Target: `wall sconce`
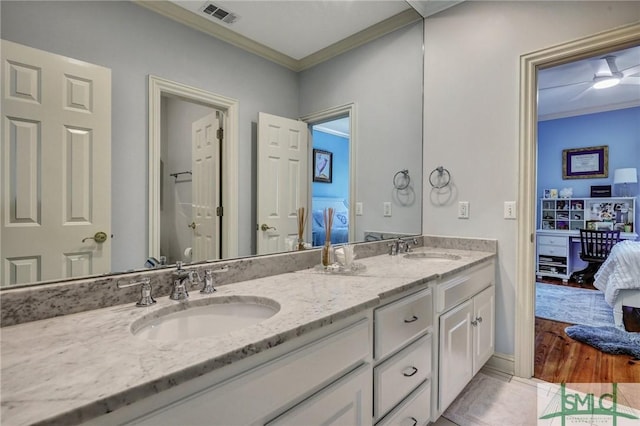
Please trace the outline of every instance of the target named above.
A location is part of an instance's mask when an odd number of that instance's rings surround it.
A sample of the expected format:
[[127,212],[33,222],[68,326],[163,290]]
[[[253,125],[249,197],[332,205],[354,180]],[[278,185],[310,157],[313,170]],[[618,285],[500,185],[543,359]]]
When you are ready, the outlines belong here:
[[620,196],[627,197],[632,196],[632,192],[629,187],[629,184],[637,184],[638,181],[637,176],[637,168],[623,168],[621,169],[616,169],[614,173],[614,185],[622,184],[621,192]]

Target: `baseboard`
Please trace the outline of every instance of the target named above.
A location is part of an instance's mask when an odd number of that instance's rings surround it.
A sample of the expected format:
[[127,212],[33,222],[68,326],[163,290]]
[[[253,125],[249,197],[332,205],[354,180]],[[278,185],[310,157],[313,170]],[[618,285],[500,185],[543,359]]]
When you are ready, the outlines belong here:
[[483,368],[487,368],[506,374],[510,375],[514,375],[515,369],[515,365],[514,356],[506,354],[499,353],[495,353],[487,362]]

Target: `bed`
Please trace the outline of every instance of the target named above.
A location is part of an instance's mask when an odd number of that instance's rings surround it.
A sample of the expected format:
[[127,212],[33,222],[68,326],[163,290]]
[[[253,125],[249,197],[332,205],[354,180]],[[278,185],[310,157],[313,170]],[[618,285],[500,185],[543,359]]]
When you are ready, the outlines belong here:
[[331,243],[336,244],[347,243],[349,238],[349,210],[347,204],[343,198],[325,197],[313,197],[312,202],[312,213],[311,217],[312,227],[312,242],[313,246],[320,246],[325,243],[326,233],[324,225],[323,212],[325,208],[334,208],[333,225],[331,231]]
[[614,245],[608,257],[595,275],[594,287],[604,292],[606,302],[613,308],[615,325],[618,327],[623,327],[622,317],[623,313],[622,307],[625,306],[640,308],[640,242],[636,241],[624,240]]

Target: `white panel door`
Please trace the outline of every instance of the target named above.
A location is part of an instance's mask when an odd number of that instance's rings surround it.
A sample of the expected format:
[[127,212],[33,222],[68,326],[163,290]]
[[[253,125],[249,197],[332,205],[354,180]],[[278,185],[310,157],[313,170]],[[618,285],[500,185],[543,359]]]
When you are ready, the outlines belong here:
[[192,123],[192,169],[193,237],[192,241],[193,247],[192,261],[199,261],[215,259],[220,259],[219,247],[220,229],[220,222],[215,210],[220,204],[220,181],[219,177],[220,163],[219,148],[217,136],[217,132],[220,127],[216,111]]
[[473,375],[475,376],[477,373],[491,357],[495,351],[495,287],[491,286],[474,297],[474,327],[474,338]]
[[442,413],[460,393],[473,376],[472,368],[473,360],[473,332],[471,323],[473,311],[473,303],[471,299],[440,316],[440,354],[439,409]]
[[308,208],[308,128],[305,122],[293,120],[264,113],[259,113],[258,125],[257,206],[257,254],[264,254],[286,251],[285,239],[289,237],[297,240],[297,208],[302,207]]
[[[1,177],[0,250],[0,285],[8,285],[110,272],[111,196],[111,73],[109,69],[2,40],[1,56],[2,68]],[[90,238],[102,231],[108,236],[105,242],[99,243]]]

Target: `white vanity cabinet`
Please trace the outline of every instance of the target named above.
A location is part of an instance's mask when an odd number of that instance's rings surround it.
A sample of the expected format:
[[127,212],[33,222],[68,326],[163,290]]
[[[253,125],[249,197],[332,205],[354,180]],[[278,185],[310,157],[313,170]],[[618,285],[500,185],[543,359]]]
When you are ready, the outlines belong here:
[[492,262],[462,273],[438,285],[439,339],[439,384],[438,405],[440,413],[444,411],[494,353],[495,347],[495,264]]
[[374,315],[375,366],[374,371],[374,421],[381,425],[406,423],[411,424],[426,424],[431,416],[431,392],[433,333],[433,289],[427,288],[399,299],[375,310]]
[[[178,425],[197,424],[221,425],[296,424],[304,417],[323,420],[322,424],[343,424],[366,425],[371,424],[371,404],[372,384],[370,315],[336,330],[333,326],[327,327],[332,333],[315,339],[274,358],[233,373],[230,377],[220,381],[220,375],[225,371],[216,371],[145,399],[94,420],[90,424]],[[228,368],[237,368],[233,363]],[[242,361],[252,361],[250,357]]]

